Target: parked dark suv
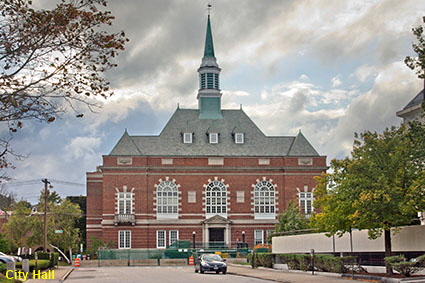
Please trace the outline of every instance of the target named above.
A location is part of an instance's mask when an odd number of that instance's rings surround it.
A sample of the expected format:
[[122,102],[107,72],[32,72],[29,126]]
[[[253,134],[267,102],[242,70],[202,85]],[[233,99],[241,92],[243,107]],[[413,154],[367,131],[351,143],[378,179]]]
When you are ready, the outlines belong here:
[[195,272],[198,272],[203,273],[206,271],[210,271],[218,273],[221,272],[226,275],[227,270],[227,266],[225,262],[225,259],[222,259],[219,255],[215,254],[203,254],[195,260]]

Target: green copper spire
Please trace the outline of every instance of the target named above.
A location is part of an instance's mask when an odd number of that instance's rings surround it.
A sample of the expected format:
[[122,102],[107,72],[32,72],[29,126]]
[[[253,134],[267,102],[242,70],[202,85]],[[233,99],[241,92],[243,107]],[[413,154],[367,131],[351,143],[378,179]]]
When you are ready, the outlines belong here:
[[[199,117],[201,119],[222,119],[221,106],[221,96],[219,80],[220,72],[221,70],[218,65],[215,58],[212,35],[211,29],[210,16],[208,15],[207,27],[204,54],[201,65],[198,70],[199,76],[199,89],[197,99],[198,97]],[[212,7],[209,4],[208,10]]]
[[210,57],[214,58],[215,57],[214,50],[212,35],[211,28],[210,19],[210,15],[208,15],[207,28],[206,38],[205,42],[204,57]]

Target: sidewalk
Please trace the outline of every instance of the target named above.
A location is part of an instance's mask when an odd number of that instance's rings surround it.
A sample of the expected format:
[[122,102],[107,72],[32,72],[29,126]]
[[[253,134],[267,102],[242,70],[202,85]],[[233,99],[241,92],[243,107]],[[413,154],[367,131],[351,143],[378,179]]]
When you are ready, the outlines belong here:
[[60,283],[64,282],[64,281],[68,275],[72,272],[73,268],[72,266],[61,266],[55,269],[54,270],[54,276],[53,280],[49,279],[29,279],[24,282],[27,283],[40,283],[44,282],[53,283],[60,282]]
[[247,266],[232,264],[228,264],[228,273],[240,276],[244,276],[262,279],[269,280],[277,282],[316,282],[314,283],[323,282],[345,282],[347,283],[347,279],[343,279],[340,275],[334,274],[330,274],[326,276],[319,273],[315,273],[315,275],[303,272],[302,273],[279,270],[264,268],[258,268],[252,269],[251,266]]
[[[240,276],[244,276],[286,283],[299,282],[312,282],[316,283],[323,282],[344,282],[348,283],[348,280],[354,280],[350,278],[344,277],[340,274],[335,273],[315,272],[315,276],[308,272],[298,271],[292,271],[272,269],[260,267],[252,270],[251,266],[247,266],[234,264],[228,264],[228,273]],[[425,283],[425,277],[390,278],[371,276],[356,276],[355,281],[377,282],[396,283]]]

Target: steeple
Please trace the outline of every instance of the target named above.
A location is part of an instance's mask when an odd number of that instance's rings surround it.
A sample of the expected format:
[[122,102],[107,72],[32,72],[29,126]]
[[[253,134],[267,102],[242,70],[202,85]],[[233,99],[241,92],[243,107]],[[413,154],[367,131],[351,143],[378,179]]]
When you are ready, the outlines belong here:
[[[199,76],[199,88],[197,97],[198,101],[198,107],[200,112],[199,119],[222,119],[221,108],[221,97],[222,95],[220,91],[219,81],[220,69],[216,61],[214,50],[210,17],[208,14],[207,24],[204,53],[200,67],[198,70]],[[212,8],[209,4],[208,9]]]
[[204,53],[204,57],[215,58],[213,42],[211,28],[210,19],[210,15],[208,15],[207,26],[206,38],[205,43]]

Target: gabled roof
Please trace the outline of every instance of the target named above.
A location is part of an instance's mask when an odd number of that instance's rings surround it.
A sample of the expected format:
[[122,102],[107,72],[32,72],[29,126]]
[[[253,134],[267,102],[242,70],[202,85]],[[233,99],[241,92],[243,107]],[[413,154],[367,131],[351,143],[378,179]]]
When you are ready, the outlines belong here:
[[[320,156],[317,152],[300,132],[297,137],[288,137],[284,136],[272,137],[265,136],[262,132],[246,114],[243,110],[222,110],[223,119],[199,119],[199,110],[195,109],[177,109],[168,122],[159,136],[129,136],[126,131],[109,155],[120,156],[235,156],[257,156],[261,157],[284,156]],[[208,133],[212,129],[219,134],[219,142],[216,144],[210,144],[208,140]],[[235,144],[233,135],[237,132],[244,133],[244,144]],[[193,142],[190,144],[183,143],[182,134],[190,131],[193,135]]]
[[423,104],[421,103],[424,102],[425,99],[424,92],[425,89],[424,89],[415,96],[403,109],[404,110],[408,109],[417,105]]
[[216,215],[211,217],[207,219],[206,219],[201,222],[203,224],[232,224],[232,221],[223,217],[219,215]]
[[313,151],[316,153],[312,155],[319,155],[316,151],[311,145],[302,133],[300,130],[297,136],[296,136],[294,141],[288,153],[289,156],[302,156],[307,152],[311,153]]

